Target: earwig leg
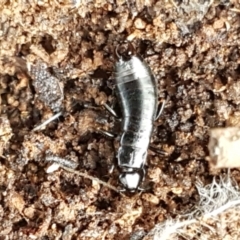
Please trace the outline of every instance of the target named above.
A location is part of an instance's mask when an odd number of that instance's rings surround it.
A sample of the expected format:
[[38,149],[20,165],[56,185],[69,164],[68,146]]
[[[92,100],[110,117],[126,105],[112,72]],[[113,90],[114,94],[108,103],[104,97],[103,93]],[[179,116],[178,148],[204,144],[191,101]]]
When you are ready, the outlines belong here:
[[103,103],[99,106],[94,106],[90,103],[85,103],[84,102],[83,107],[88,109],[95,110],[97,111],[102,109],[102,106],[114,117],[118,120],[122,120],[118,117],[117,113],[108,105],[109,104]]
[[107,87],[112,90],[115,88],[114,79],[108,79],[107,83]]
[[83,106],[85,108],[98,111],[102,109],[102,106],[113,116],[118,119],[119,119],[116,113],[109,105],[105,103],[101,103],[101,105],[99,106],[95,106],[91,103],[84,103]]
[[40,130],[50,123],[51,122],[53,121],[62,115],[62,112],[60,112],[56,114],[51,117],[45,121],[41,124],[35,127],[32,131],[36,131]]
[[115,138],[115,134],[112,133],[104,130],[98,129],[97,132],[107,137],[111,138]]
[[158,148],[154,146],[150,145],[149,148],[150,150],[154,152],[163,156],[168,156],[168,153],[162,150],[161,150]]
[[145,191],[151,188],[146,188],[138,187],[137,190],[141,191]]
[[164,99],[160,107],[159,108],[157,115],[156,113],[155,121],[158,120],[162,113],[166,103],[166,99],[165,101]]
[[145,180],[146,172],[145,168],[142,168],[142,181],[144,181]]
[[112,174],[115,167],[116,166],[112,165],[109,170],[109,172],[108,170],[109,174]]
[[126,189],[123,188],[118,191],[121,192],[119,193],[126,192]]
[[148,185],[149,186],[139,187],[138,188],[139,191],[143,191],[143,192],[151,190],[152,187]]
[[117,114],[108,104],[104,103],[103,105],[110,114],[116,118],[119,119],[118,115]]
[[102,108],[99,106],[93,106],[92,103],[83,103],[83,107],[88,109],[95,110],[99,110]]

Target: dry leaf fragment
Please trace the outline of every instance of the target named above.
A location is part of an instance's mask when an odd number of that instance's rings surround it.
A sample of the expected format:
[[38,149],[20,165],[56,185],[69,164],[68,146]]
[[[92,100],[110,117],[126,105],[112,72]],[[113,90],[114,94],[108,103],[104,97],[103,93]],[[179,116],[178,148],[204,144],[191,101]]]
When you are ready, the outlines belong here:
[[240,144],[240,128],[234,127],[230,127],[226,128],[221,128],[211,129],[210,134],[210,138],[208,147],[209,149],[210,156],[209,160],[211,165],[215,168],[231,168],[240,167],[240,150],[239,152]]

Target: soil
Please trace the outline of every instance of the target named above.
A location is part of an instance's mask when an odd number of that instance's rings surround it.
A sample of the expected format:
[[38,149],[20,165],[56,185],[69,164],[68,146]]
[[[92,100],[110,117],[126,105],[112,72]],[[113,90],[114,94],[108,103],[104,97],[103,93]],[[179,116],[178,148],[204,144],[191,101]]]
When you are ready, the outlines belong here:
[[[230,126],[239,127],[240,106],[239,102],[240,84],[238,80],[240,72],[239,29],[240,4],[235,0],[184,1],[170,0],[163,1],[143,0],[59,1],[13,1],[2,0],[0,8],[0,35],[0,239],[64,239],[129,239],[133,240],[150,239],[148,233],[156,224],[184,213],[198,203],[199,197],[195,185],[197,181],[207,184],[224,170],[211,170],[206,160],[209,155],[208,144],[210,128]],[[101,130],[109,131],[120,135],[119,122],[103,108],[103,104],[107,103],[119,112],[119,107],[114,93],[113,84],[115,60],[114,53],[116,46],[126,39],[132,42],[138,54],[147,62],[158,82],[159,92],[159,105],[166,98],[166,105],[160,119],[156,122],[152,142],[156,148],[168,152],[166,157],[149,150],[147,164],[147,172],[144,184],[148,190],[134,194],[124,192],[119,194],[118,169],[108,172],[116,161],[116,155],[119,144],[118,138],[112,139],[101,134]],[[74,171],[69,171],[64,167],[54,170],[48,157],[69,159],[69,166],[77,166]],[[62,115],[37,132],[33,129],[60,111]],[[239,172],[236,168],[231,173],[239,183]],[[234,239],[232,234],[233,225],[228,233],[229,239]],[[111,188],[96,179],[106,182]]]

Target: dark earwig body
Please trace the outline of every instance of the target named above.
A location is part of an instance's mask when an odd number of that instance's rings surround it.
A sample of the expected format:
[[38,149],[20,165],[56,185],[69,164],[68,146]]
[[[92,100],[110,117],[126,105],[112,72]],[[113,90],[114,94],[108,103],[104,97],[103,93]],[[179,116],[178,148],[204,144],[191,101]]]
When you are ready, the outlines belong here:
[[117,52],[119,58],[116,64],[116,89],[117,97],[121,107],[122,113],[122,131],[120,145],[118,152],[118,165],[121,172],[119,179],[125,189],[132,191],[137,190],[144,177],[144,167],[153,127],[153,123],[156,117],[157,105],[157,84],[152,74],[150,69],[145,62],[141,61],[137,56],[131,55],[126,61],[122,56],[121,58]]

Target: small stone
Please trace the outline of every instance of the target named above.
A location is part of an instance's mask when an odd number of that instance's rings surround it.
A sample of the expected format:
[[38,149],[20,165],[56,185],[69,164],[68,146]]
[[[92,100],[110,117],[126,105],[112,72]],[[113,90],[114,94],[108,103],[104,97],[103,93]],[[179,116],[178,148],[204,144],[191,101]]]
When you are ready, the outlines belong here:
[[223,19],[220,19],[216,20],[213,24],[213,28],[216,29],[221,29],[224,27],[225,21]]
[[179,195],[182,193],[183,189],[180,187],[175,187],[171,188],[171,190],[174,194]]
[[154,195],[149,193],[144,193],[146,194],[143,194],[142,198],[146,201],[147,201],[155,205],[159,204],[159,198],[158,197]]
[[146,23],[142,20],[143,19],[137,18],[134,23],[135,27],[138,29],[144,29],[146,27]]

